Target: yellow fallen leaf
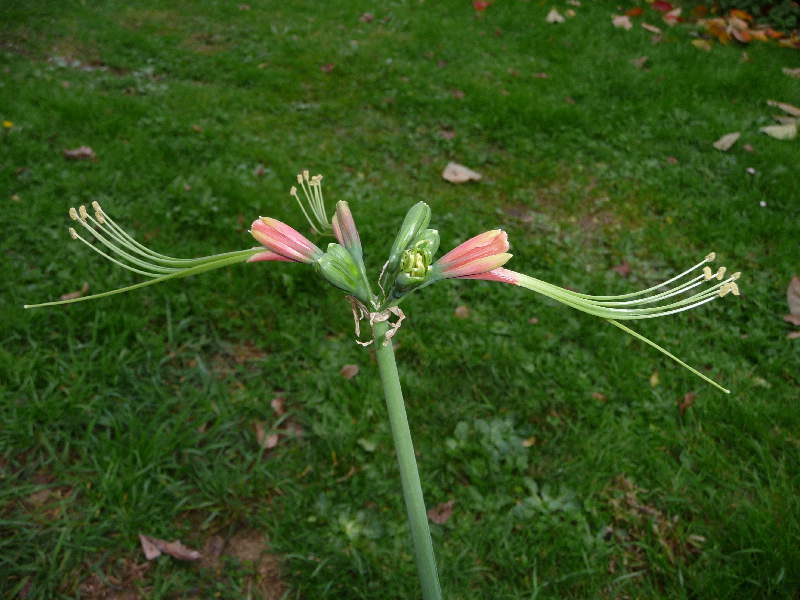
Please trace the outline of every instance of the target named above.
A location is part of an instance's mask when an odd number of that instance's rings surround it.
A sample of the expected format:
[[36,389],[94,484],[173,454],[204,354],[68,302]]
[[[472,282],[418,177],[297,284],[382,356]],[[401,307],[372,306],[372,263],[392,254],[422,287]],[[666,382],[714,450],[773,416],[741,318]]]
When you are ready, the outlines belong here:
[[768,126],[760,128],[760,131],[776,139],[783,140],[791,140],[797,138],[797,123],[791,123],[791,124]]
[[714,148],[721,151],[727,151],[734,145],[741,135],[740,132],[733,132],[725,135],[713,143]]
[[546,22],[555,24],[556,23],[561,23],[565,22],[565,18],[554,8],[549,11],[546,17]]
[[701,50],[706,51],[711,51],[712,47],[711,48],[711,44],[708,40],[702,39],[696,39],[691,41],[692,45]]
[[629,16],[625,15],[612,15],[612,25],[618,28],[622,28],[629,31],[632,27],[632,23]]
[[482,177],[482,175],[458,163],[450,162],[445,168],[441,176],[447,181],[454,183],[464,183],[470,181],[479,181]]
[[767,103],[768,105],[776,107],[791,115],[795,117],[800,117],[800,108],[787,103],[780,102],[772,100],[768,100]]

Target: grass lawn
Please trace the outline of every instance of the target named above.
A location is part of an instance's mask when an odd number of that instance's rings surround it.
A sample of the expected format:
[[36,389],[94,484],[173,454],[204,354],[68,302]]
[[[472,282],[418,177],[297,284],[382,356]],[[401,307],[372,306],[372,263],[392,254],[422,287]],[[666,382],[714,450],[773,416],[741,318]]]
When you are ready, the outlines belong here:
[[[24,312],[21,305],[55,299],[88,283],[90,294],[140,281],[68,238],[68,208],[98,200],[117,221],[160,253],[189,257],[250,247],[249,222],[264,214],[308,230],[287,190],[301,168],[324,174],[328,201],[348,200],[357,221],[371,272],[377,274],[406,209],[421,199],[429,203],[445,250],[486,229],[504,227],[514,248],[509,268],[591,294],[617,294],[648,287],[716,252],[719,263],[742,272],[742,295],[667,318],[632,325],[734,391],[724,395],[645,345],[603,322],[515,287],[476,281],[441,282],[406,300],[397,353],[428,506],[454,501],[451,518],[431,526],[446,599],[709,599],[796,598],[800,588],[800,339],[788,339],[786,287],[800,266],[799,144],[759,134],[777,112],[767,99],[800,104],[800,81],[780,72],[800,65],[799,51],[766,44],[694,47],[687,25],[669,29],[649,7],[631,31],[612,27],[613,2],[498,1],[478,15],[466,1],[206,2],[140,0],[91,2],[7,2],[0,26],[0,120],[0,188],[4,290],[0,301],[0,587],[7,598],[408,599],[419,594],[397,470],[373,351],[354,344],[351,311],[340,293],[296,263],[252,263],[92,302]],[[180,541],[204,554],[198,562],[144,558],[137,535]],[[456,187],[439,176],[451,159],[483,173],[482,181]],[[734,130],[743,135],[728,153],[713,149],[713,141]],[[577,12],[562,25],[544,21],[551,7]],[[63,150],[91,146],[94,160],[67,160]],[[659,40],[638,25],[643,18],[665,29]],[[339,374],[344,364],[360,367],[351,380]],[[276,433],[277,446],[261,448]]]

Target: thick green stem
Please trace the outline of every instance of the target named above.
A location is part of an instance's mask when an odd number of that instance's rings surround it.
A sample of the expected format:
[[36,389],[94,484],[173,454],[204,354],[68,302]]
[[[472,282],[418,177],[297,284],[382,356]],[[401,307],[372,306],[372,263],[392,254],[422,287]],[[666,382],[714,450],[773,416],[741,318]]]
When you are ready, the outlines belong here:
[[399,465],[403,495],[406,506],[413,544],[416,563],[424,600],[441,600],[441,593],[431,537],[415,455],[407,418],[392,343],[384,345],[384,336],[388,328],[386,321],[374,324],[373,332],[377,353],[377,359],[385,396],[392,434]]

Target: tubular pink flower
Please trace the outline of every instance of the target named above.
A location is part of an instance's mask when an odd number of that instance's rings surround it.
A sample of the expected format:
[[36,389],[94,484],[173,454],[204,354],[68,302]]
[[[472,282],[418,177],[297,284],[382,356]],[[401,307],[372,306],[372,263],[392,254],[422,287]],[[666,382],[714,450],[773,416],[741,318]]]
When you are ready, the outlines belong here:
[[503,268],[498,268],[493,270],[473,275],[462,276],[463,279],[475,279],[499,282],[514,285],[519,285],[519,278],[516,272]]
[[509,246],[506,233],[499,229],[485,232],[468,240],[440,258],[433,266],[443,278],[468,277],[492,271],[501,267],[513,256],[507,253]]
[[336,204],[336,211],[332,221],[332,226],[334,234],[340,244],[349,250],[356,250],[359,254],[361,251],[361,244],[359,235],[347,202],[341,201]]
[[246,262],[273,261],[279,261],[294,262],[293,260],[279,254],[277,254],[271,251],[264,251],[250,257]]
[[[320,249],[293,228],[275,219],[262,217],[252,223],[250,232],[256,240],[272,252],[281,256],[287,260],[306,263],[311,263],[318,259],[323,253]],[[265,257],[257,260],[278,260],[274,258]]]

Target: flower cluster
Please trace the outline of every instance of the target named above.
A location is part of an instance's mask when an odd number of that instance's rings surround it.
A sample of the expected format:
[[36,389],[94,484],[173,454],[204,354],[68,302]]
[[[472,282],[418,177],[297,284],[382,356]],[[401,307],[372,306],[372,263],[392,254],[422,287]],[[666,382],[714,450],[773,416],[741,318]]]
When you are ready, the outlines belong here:
[[661,351],[704,379],[708,379],[659,346],[618,322],[661,317],[692,309],[730,294],[739,296],[739,272],[728,275],[725,266],[713,271],[709,265],[715,258],[714,252],[684,272],[646,289],[621,295],[597,296],[576,292],[503,267],[511,258],[507,233],[499,229],[490,230],[470,238],[436,260],[439,243],[439,231],[428,227],[432,213],[427,203],[419,202],[410,208],[394,240],[377,281],[379,293],[373,293],[365,266],[361,241],[348,202],[338,201],[332,220],[328,221],[321,189],[322,176],[304,171],[296,177],[305,198],[305,204],[294,186],[289,190],[315,233],[332,232],[336,240],[323,250],[289,225],[270,217],[261,217],[252,223],[250,231],[260,247],[190,259],[177,258],[158,253],[141,244],[114,222],[96,202],[92,203],[93,215],[83,206],[69,210],[70,217],[80,225],[87,237],[70,227],[69,235],[117,265],[150,279],[144,282],[96,295],[30,306],[61,304],[111,295],[167,280],[191,275],[241,262],[281,261],[308,264],[324,279],[350,296],[370,315],[388,315],[410,293],[445,279],[479,279],[505,283],[531,290],[588,314],[603,318]]

